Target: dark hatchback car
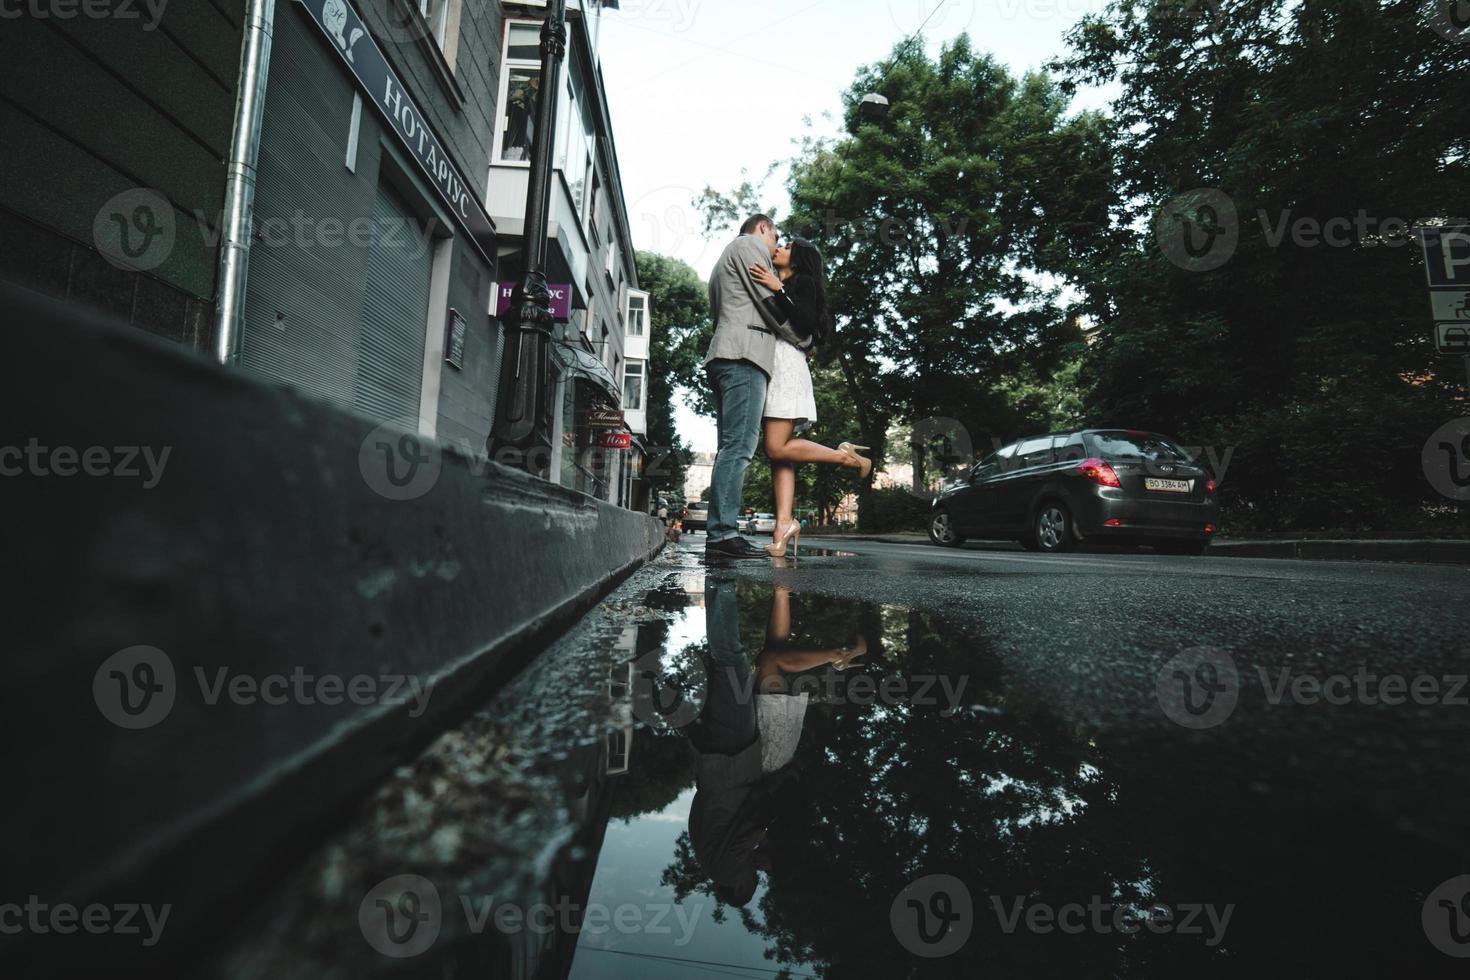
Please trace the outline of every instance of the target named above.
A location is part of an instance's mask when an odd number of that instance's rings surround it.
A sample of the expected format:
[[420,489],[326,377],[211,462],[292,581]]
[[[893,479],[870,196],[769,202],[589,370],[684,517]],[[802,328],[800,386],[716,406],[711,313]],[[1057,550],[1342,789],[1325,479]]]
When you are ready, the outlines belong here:
[[1204,554],[1220,520],[1214,477],[1169,439],[1154,433],[1124,430],[1087,430],[1026,438],[1007,446],[980,461],[959,481],[943,490],[932,506],[929,536],[937,544],[955,547],[971,537],[1017,540],[1028,549],[1049,552],[1069,551],[1083,540],[1148,545],[1168,554]]
[[708,502],[691,502],[683,511],[681,517],[682,529],[687,532],[707,530],[708,512]]

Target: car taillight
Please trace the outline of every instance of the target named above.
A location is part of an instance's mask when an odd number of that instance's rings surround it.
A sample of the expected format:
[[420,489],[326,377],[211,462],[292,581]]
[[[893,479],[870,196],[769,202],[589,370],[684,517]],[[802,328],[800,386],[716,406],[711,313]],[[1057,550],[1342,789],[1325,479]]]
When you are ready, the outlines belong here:
[[1120,488],[1120,483],[1116,473],[1107,462],[1099,458],[1090,458],[1083,461],[1078,465],[1077,472],[1101,486],[1115,488]]
[[1213,494],[1216,490],[1216,482],[1212,479],[1206,481],[1205,490],[1206,494]]
[[1217,529],[1215,525],[1207,523],[1204,527],[1204,532],[1207,534],[1215,534]]

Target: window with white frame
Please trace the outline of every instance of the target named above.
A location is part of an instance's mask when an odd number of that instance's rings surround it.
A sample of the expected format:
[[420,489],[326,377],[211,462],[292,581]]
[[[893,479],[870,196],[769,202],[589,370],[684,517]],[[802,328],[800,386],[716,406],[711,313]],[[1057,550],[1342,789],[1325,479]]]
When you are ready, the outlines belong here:
[[630,292],[628,299],[628,307],[626,329],[627,337],[642,337],[645,333],[647,313],[647,301],[644,295]]
[[623,390],[623,409],[630,411],[643,411],[645,407],[644,361],[631,359],[626,362],[624,373]]
[[431,34],[452,65],[452,47],[449,43],[450,26],[458,20],[458,7],[461,0],[417,0],[418,11],[427,25]]
[[540,65],[540,25],[535,22],[507,22],[503,59],[503,81],[500,99],[499,132],[496,149],[497,163],[529,163],[536,136],[535,129],[537,109],[543,88]]

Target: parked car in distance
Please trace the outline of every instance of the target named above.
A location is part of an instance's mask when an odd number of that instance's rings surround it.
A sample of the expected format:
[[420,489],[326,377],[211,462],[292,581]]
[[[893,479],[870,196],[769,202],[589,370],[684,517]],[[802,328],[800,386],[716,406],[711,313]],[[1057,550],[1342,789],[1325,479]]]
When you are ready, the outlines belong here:
[[776,526],[776,518],[774,514],[757,512],[746,520],[744,527],[745,532],[751,534],[774,534]]
[[690,502],[683,511],[681,517],[682,527],[685,532],[694,531],[706,531],[708,521],[708,502]]
[[1073,550],[1081,540],[1150,545],[1158,552],[1203,555],[1219,524],[1219,508],[1214,477],[1166,436],[1134,430],[1084,430],[1031,437],[1014,442],[981,460],[960,480],[942,490],[931,506],[929,537],[936,545],[957,546],[969,538],[1015,539],[1030,550],[1055,553]]

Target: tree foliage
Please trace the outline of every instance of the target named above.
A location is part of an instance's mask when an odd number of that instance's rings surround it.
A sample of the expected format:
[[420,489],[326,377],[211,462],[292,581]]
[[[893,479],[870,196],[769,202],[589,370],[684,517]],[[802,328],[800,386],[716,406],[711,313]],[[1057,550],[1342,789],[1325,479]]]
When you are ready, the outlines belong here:
[[[1084,264],[1089,310],[1103,327],[1083,367],[1087,413],[1094,421],[1164,430],[1193,443],[1236,448],[1224,488],[1237,518],[1272,527],[1380,527],[1411,518],[1430,497],[1417,456],[1428,433],[1459,413],[1460,362],[1437,358],[1432,349],[1422,263],[1410,226],[1465,214],[1470,203],[1470,104],[1463,97],[1470,47],[1438,36],[1427,24],[1424,4],[1407,0],[1251,0],[1205,4],[1189,0],[1125,0],[1082,22],[1069,37],[1075,52],[1058,65],[1074,83],[1117,84],[1114,139],[1120,207],[1114,228],[1132,233],[1122,246],[1091,254]],[[1210,234],[1239,234],[1233,253],[1220,267],[1193,271],[1170,262],[1154,216],[1183,204],[1185,222],[1210,217],[1192,212],[1186,195],[1203,188],[1221,192],[1238,217],[1219,213]]]
[[697,391],[693,382],[710,330],[707,288],[694,269],[680,260],[641,250],[636,256],[639,284],[650,293],[651,314],[649,319],[648,434],[656,468],[650,470],[650,481],[655,489],[674,492],[674,501],[681,502],[689,447],[677,434],[673,411],[674,389],[679,386]]

